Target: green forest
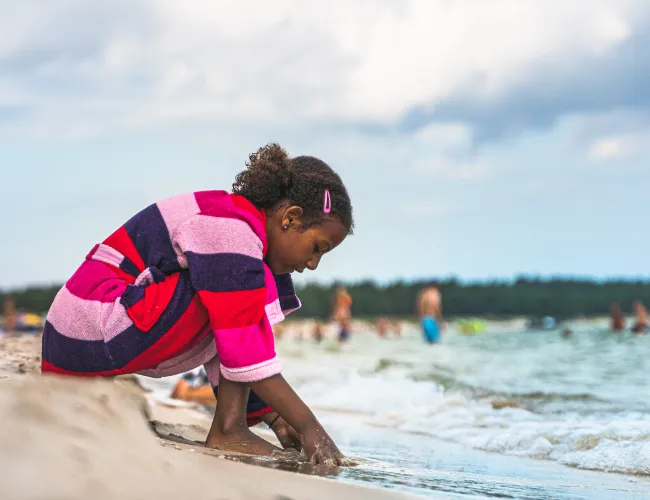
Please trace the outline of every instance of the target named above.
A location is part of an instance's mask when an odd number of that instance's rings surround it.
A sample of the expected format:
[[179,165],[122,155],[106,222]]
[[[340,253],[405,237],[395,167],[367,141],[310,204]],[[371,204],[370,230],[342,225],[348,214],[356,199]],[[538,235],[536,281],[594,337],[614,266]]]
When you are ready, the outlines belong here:
[[[549,315],[560,319],[607,314],[613,303],[619,303],[625,312],[631,312],[632,303],[638,299],[650,305],[650,281],[639,281],[570,279],[558,278],[547,279],[522,277],[512,281],[463,283],[453,279],[438,281],[443,295],[444,315],[448,318],[474,316],[497,318],[519,316],[539,317]],[[392,316],[407,317],[415,315],[415,302],[418,292],[426,285],[426,281],[403,282],[399,281],[384,285],[369,281],[346,284],[353,299],[353,315],[360,317]],[[301,317],[327,318],[330,312],[331,302],[336,287],[344,283],[334,283],[329,285],[313,284],[297,287],[297,292],[303,304],[302,308],[294,314]],[[31,287],[0,294],[1,298],[9,294],[13,296],[19,309],[35,312],[46,312],[60,286],[47,287]]]

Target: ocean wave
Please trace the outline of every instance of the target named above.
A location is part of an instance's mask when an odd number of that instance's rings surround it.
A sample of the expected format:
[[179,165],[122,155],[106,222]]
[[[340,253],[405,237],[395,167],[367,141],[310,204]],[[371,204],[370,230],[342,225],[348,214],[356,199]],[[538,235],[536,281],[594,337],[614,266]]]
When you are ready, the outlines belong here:
[[522,457],[549,460],[573,467],[630,474],[650,475],[650,416],[639,412],[622,413],[617,416],[606,414],[585,416],[573,411],[555,415],[543,414],[521,407],[504,407],[496,410],[492,403],[499,398],[514,398],[519,401],[532,400],[594,402],[600,399],[590,394],[561,394],[533,392],[518,394],[485,391],[482,397],[475,397],[480,391],[439,374],[425,379],[414,377],[403,363],[393,363],[379,370],[362,372],[351,368],[336,371],[336,384],[324,376],[302,381],[298,390],[309,403],[320,409],[334,411],[357,412],[365,424],[386,427],[409,433],[426,434],[481,450]]

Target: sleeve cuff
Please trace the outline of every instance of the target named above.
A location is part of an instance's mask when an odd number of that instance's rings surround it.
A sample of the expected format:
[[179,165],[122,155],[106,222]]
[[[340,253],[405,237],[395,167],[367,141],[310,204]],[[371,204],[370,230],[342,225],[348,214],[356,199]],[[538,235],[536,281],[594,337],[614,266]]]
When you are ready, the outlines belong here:
[[248,366],[235,368],[229,368],[221,364],[221,372],[226,379],[235,382],[241,382],[246,383],[259,381],[281,373],[281,364],[276,355],[272,359],[256,364]]

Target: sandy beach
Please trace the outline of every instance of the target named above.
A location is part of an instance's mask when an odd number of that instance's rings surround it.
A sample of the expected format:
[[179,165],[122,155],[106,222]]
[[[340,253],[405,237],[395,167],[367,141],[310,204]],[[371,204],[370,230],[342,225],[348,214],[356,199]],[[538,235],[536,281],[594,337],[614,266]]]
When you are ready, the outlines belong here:
[[[0,433],[3,465],[0,498],[19,500],[26,499],[150,499],[202,498],[207,499],[320,499],[343,498],[368,499],[407,499],[411,495],[338,482],[325,478],[276,470],[289,464],[271,459],[251,459],[266,468],[239,462],[243,457],[205,449],[195,444],[183,444],[173,440],[175,434],[186,440],[200,439],[206,420],[192,420],[191,414],[162,406],[152,408],[137,385],[128,380],[77,379],[39,376],[40,339],[33,337],[0,339],[0,412],[4,418]],[[155,427],[162,435],[171,434],[170,439],[163,439],[154,433],[148,418],[155,420]]]

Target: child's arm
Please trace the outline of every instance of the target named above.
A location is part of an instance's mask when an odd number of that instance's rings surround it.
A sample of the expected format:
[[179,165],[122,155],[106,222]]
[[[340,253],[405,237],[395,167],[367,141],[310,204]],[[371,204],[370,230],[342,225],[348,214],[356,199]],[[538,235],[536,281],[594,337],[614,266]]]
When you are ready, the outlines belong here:
[[294,391],[282,375],[278,374],[260,381],[249,383],[249,387],[265,401],[290,425],[295,429],[300,436],[305,452],[311,463],[341,465],[343,457],[331,438],[327,433],[307,406]]

